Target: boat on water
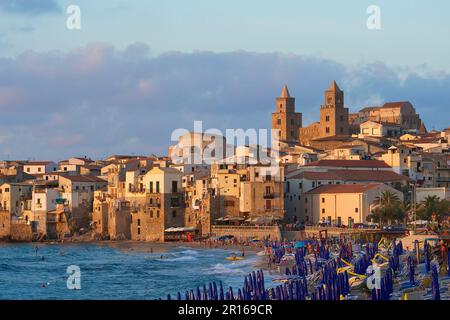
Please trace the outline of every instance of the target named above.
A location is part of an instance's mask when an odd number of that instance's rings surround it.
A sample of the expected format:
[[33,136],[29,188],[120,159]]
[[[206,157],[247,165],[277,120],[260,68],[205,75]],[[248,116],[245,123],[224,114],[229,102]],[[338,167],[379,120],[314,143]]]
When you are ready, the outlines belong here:
[[244,260],[245,258],[241,256],[238,256],[235,254],[234,254],[229,257],[224,258],[229,261],[237,261]]

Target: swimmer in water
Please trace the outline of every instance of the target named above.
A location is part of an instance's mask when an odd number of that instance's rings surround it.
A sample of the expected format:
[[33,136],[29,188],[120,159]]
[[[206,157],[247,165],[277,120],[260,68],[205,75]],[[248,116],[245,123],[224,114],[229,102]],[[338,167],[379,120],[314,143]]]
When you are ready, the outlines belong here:
[[45,259],[44,255],[43,257],[42,255],[41,260],[44,261]]
[[35,249],[35,254],[37,257],[38,253],[38,246],[36,245],[34,249]]

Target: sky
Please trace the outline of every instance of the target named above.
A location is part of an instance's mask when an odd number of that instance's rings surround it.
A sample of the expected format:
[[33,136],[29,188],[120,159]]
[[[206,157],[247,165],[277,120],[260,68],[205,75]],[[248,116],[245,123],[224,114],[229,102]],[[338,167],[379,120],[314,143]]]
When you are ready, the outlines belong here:
[[[382,104],[387,101],[411,101],[429,129],[441,129],[450,125],[448,109],[450,105],[450,18],[450,2],[446,0],[424,1],[349,0],[345,1],[253,0],[240,1],[182,0],[0,0],[0,159],[42,159],[61,160],[73,155],[101,158],[118,153],[145,154],[166,154],[172,131],[178,128],[193,129],[193,120],[202,120],[205,128],[269,128],[275,100],[285,82],[297,100],[297,111],[302,112],[305,125],[317,120],[324,91],[334,79],[345,92],[347,106],[353,112],[365,106]],[[81,30],[69,30],[66,25],[68,5],[78,5],[81,11]],[[380,7],[381,29],[372,31],[366,26],[369,4]]]

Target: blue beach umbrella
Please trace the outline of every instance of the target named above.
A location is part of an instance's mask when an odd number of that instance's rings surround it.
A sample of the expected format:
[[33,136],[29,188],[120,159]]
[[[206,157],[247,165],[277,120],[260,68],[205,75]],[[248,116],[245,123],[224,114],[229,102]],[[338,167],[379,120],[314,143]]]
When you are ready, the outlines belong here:
[[223,288],[222,281],[220,281],[219,286],[219,300],[223,301],[224,299],[224,292]]
[[440,297],[439,279],[437,267],[438,266],[434,265],[432,267],[432,292],[433,300],[441,300]]

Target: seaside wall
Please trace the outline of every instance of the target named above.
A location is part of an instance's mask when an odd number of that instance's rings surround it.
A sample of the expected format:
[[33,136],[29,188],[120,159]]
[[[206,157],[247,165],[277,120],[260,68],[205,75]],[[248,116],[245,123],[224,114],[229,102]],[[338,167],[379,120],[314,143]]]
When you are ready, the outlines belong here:
[[0,239],[7,239],[10,237],[11,231],[11,213],[10,215],[9,211],[0,211]]
[[278,226],[254,226],[256,227],[248,226],[225,226],[213,225],[211,227],[213,235],[220,237],[220,236],[231,235],[239,239],[245,240],[251,238],[261,239],[268,238],[274,240],[281,240],[281,232]]
[[22,222],[17,222],[13,221],[12,223],[11,221],[11,240],[16,241],[32,241],[33,236],[31,224],[26,223]]

